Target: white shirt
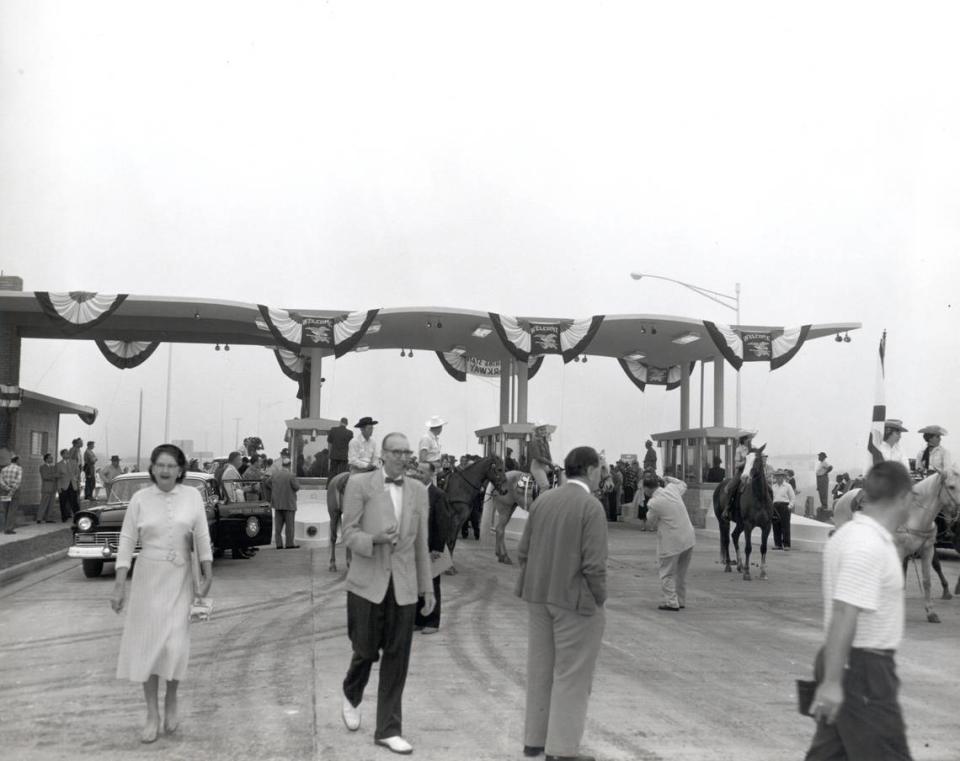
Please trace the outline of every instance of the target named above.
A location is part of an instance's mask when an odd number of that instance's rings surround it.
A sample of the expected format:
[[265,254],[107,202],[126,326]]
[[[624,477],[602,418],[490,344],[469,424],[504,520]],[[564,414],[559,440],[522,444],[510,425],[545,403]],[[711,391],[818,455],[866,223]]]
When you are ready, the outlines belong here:
[[773,503],[786,503],[793,507],[796,496],[792,486],[785,480],[779,484],[775,481],[770,485],[773,493]]
[[[929,458],[929,469],[934,470],[944,470],[952,464],[952,459],[948,451],[941,445],[932,449]],[[918,452],[916,459],[916,465],[918,470],[923,469],[922,459],[926,446]]]
[[393,483],[387,484],[385,479],[389,478],[385,470],[381,468],[381,475],[384,480],[385,489],[389,492],[393,504],[398,527],[399,527],[402,510],[403,497],[402,486]]
[[[881,439],[879,434],[873,433],[873,444],[881,454],[884,461],[892,461],[901,462],[908,471],[910,470],[909,460],[899,441],[891,445]],[[873,466],[872,459],[868,464],[868,469]]]
[[656,490],[647,502],[648,512],[648,528],[656,527],[658,534],[658,557],[667,557],[681,553],[695,546],[695,533],[683,497],[687,487],[686,483],[667,476],[665,486]]
[[577,478],[572,478],[567,482],[570,483],[575,484],[579,486],[587,492],[587,493],[592,495],[592,492],[588,484],[582,481]]
[[832,467],[828,460],[824,459],[823,461],[819,462],[816,467],[816,476],[818,477],[827,475]]
[[373,436],[366,440],[362,435],[351,438],[348,448],[348,460],[350,466],[362,469],[367,468],[372,465],[376,465],[379,459],[379,448]]
[[902,641],[904,629],[904,579],[899,555],[890,532],[874,519],[858,511],[850,521],[842,526],[828,541],[824,550],[822,587],[824,602],[824,631],[829,629],[834,601],[844,602],[860,609],[857,619],[853,647],[895,650]]
[[429,431],[421,438],[418,447],[418,453],[426,449],[426,455],[422,460],[426,462],[439,463],[442,454],[438,436]]

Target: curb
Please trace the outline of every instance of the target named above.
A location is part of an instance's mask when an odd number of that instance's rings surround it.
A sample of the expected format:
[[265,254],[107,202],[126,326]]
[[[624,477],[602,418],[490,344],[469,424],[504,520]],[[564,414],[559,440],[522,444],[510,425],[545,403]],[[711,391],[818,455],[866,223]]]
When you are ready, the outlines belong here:
[[54,563],[67,557],[67,548],[38,557],[10,567],[0,571],[0,588],[13,582],[34,571]]

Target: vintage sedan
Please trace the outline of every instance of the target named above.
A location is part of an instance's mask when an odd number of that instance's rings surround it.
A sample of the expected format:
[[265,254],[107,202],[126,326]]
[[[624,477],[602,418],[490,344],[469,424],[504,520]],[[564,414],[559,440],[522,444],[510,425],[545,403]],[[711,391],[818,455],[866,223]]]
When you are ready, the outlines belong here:
[[[226,502],[222,500],[215,479],[207,473],[188,472],[182,484],[199,490],[204,503],[215,557],[222,557],[225,550],[231,550],[233,558],[249,557],[252,549],[270,543],[272,531],[272,514],[269,502]],[[115,562],[118,548],[120,532],[127,506],[133,494],[153,484],[147,473],[131,473],[118,476],[112,485],[110,496],[107,502],[78,512],[74,517],[72,546],[68,550],[68,557],[81,559],[84,573],[89,578],[99,577],[105,563]],[[134,552],[135,559],[139,551],[139,545]]]

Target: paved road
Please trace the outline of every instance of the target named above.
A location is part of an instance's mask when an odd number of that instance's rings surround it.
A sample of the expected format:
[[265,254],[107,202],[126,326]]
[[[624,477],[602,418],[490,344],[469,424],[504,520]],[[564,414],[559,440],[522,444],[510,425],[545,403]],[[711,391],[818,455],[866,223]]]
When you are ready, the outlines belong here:
[[[57,759],[259,759],[355,761],[393,757],[372,743],[372,704],[367,704],[362,731],[349,735],[339,720],[339,686],[349,658],[343,576],[326,571],[326,550],[264,551],[251,561],[218,561],[215,566],[216,620],[195,627],[190,671],[183,687],[181,733],[146,747],[137,742],[144,711],[140,687],[113,679],[122,621],[108,607],[112,576],[88,581],[73,560],[57,563],[0,592],[0,756],[18,761]],[[770,581],[743,582],[736,574],[724,574],[715,560],[715,536],[701,532],[690,575],[689,607],[681,613],[658,612],[654,536],[615,525],[611,530],[610,595],[607,626],[585,737],[585,749],[611,761],[802,758],[813,724],[795,713],[794,678],[805,677],[820,639],[819,554],[812,551],[770,552]],[[523,605],[511,595],[516,568],[496,564],[491,552],[468,541],[457,546],[460,575],[443,579],[444,612],[440,634],[416,638],[405,699],[405,731],[419,759],[521,759],[525,637]],[[938,604],[942,625],[926,624],[915,580],[908,584],[908,639],[899,657],[904,704],[913,751],[917,761],[960,759],[956,737],[960,600]],[[944,563],[954,583],[960,562]]]

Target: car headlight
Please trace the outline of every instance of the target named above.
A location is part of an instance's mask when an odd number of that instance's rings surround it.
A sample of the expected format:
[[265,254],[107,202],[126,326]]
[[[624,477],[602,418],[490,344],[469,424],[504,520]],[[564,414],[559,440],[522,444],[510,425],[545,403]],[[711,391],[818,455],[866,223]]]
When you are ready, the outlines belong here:
[[77,523],[77,527],[79,531],[84,532],[90,531],[93,527],[93,519],[87,516],[83,516],[78,519]]
[[247,517],[245,524],[245,531],[248,536],[252,538],[256,536],[260,531],[260,522],[258,518],[254,516]]

